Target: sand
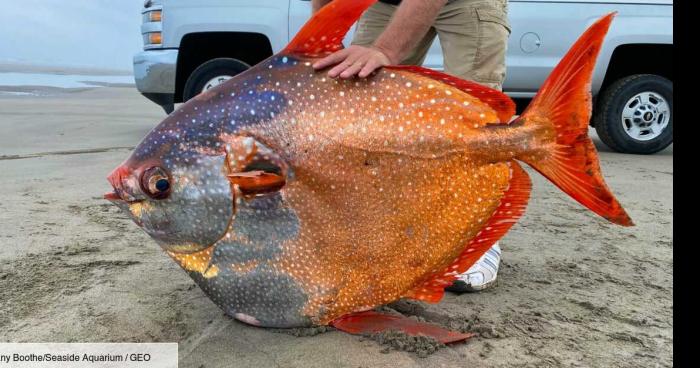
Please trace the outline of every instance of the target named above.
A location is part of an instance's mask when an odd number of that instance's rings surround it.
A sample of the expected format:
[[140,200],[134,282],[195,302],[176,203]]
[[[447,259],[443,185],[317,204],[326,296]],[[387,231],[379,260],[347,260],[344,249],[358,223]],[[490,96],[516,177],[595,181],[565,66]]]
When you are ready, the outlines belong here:
[[502,241],[503,261],[497,287],[481,293],[447,296],[437,305],[403,301],[382,309],[463,331],[476,332],[480,335],[463,344],[439,346],[425,340],[415,341],[393,334],[377,337],[352,336],[330,328],[284,331],[248,327],[227,317],[196,287],[191,279],[161,251],[159,247],[118,210],[101,198],[109,188],[105,177],[164,115],[161,109],[130,88],[104,88],[46,92],[43,96],[0,95],[0,261],[0,341],[11,342],[179,342],[180,367],[665,367],[673,365],[673,264],[672,147],[651,157],[612,153],[597,140],[605,178],[638,226],[626,229],[608,224],[580,206],[530,169],[534,189],[527,213]]

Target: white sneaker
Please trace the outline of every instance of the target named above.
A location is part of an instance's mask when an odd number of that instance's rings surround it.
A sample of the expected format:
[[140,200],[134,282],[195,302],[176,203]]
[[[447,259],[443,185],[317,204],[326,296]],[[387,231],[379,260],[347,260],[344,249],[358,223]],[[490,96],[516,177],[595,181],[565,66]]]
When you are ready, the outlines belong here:
[[484,290],[494,285],[496,280],[498,270],[500,265],[501,250],[497,241],[487,252],[483,254],[481,258],[464,273],[459,275],[457,279],[452,285],[445,288],[444,290],[459,293],[472,292]]

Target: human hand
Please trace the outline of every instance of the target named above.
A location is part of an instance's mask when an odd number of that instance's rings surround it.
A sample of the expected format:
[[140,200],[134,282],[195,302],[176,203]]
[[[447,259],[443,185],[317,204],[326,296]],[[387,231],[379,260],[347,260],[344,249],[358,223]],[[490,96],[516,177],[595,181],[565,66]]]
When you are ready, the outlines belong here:
[[350,47],[338,51],[314,63],[313,68],[318,70],[332,65],[336,65],[328,72],[329,77],[335,78],[339,76],[340,78],[347,79],[357,75],[362,78],[369,76],[372,72],[383,66],[390,65],[394,63],[385,52],[375,47],[368,47],[356,45],[351,45]]

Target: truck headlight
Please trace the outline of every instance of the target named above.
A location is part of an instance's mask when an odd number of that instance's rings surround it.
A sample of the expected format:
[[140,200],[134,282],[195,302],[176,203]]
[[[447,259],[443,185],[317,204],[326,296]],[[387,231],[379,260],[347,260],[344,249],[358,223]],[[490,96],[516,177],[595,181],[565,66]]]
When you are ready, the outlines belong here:
[[155,11],[150,11],[143,13],[143,21],[144,23],[153,22],[161,22],[162,20],[162,10],[153,10]]
[[144,45],[147,46],[160,46],[162,43],[162,33],[160,32],[149,32],[151,33],[146,33],[143,35],[144,39]]

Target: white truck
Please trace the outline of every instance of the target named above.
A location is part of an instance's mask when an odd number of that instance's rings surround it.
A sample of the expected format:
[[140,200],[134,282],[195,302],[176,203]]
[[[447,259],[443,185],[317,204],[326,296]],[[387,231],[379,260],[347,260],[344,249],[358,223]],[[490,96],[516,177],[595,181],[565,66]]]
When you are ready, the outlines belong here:
[[[673,142],[673,80],[672,61],[673,39],[673,0],[509,0],[509,20],[511,29],[506,62],[508,68],[503,90],[522,105],[534,95],[553,68],[581,33],[600,16],[612,11],[618,11],[599,57],[592,83],[594,99],[594,114],[591,122],[601,139],[613,149],[620,152],[646,154],[658,152]],[[282,49],[310,17],[310,0],[146,0],[142,11],[144,50],[134,56],[134,69],[137,88],[145,96],[163,107],[167,113],[172,112],[175,103],[184,102],[203,91],[223,82]],[[442,52],[437,39],[430,50],[424,66],[442,70]],[[352,36],[352,30],[345,40],[346,46]]]

